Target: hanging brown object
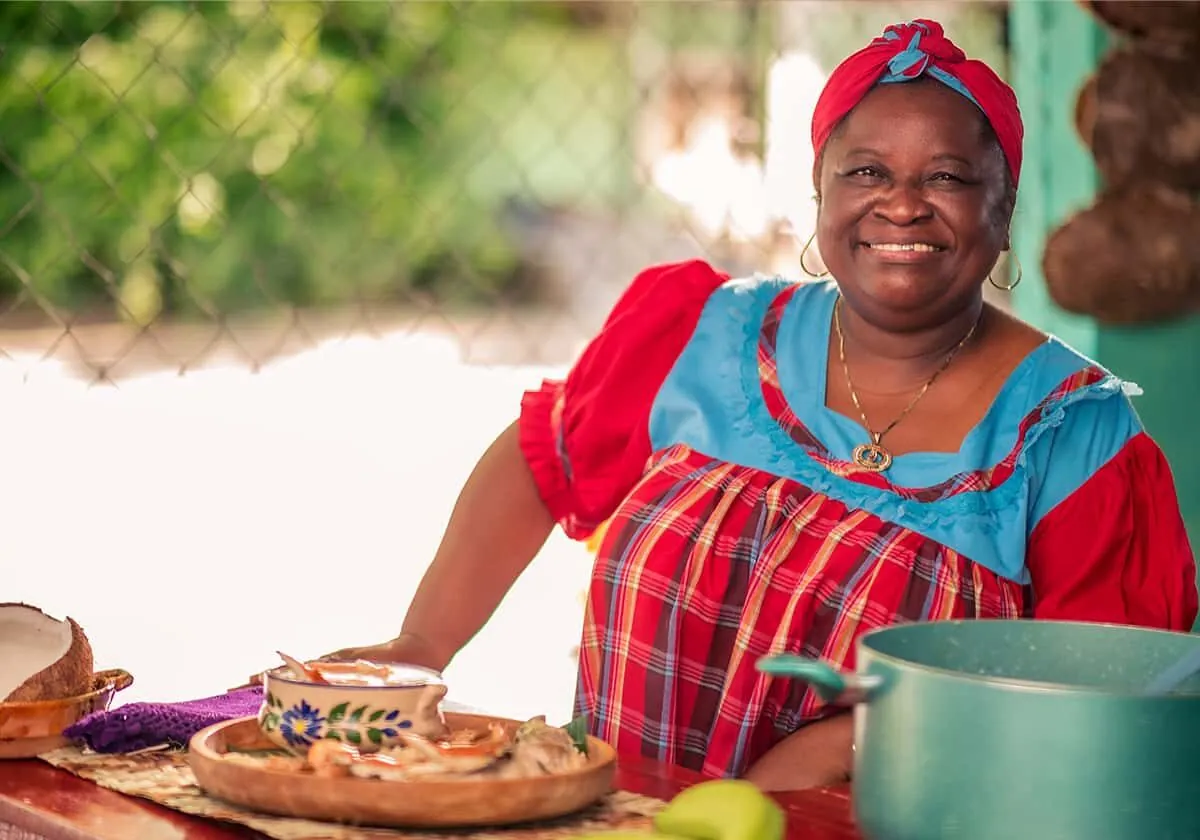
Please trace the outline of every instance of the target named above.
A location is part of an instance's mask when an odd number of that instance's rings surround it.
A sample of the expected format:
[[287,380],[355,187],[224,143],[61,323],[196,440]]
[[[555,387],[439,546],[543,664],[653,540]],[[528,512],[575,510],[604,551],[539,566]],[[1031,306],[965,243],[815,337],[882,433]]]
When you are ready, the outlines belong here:
[[1077,131],[1090,150],[1107,189],[1121,189],[1134,181],[1155,181],[1187,192],[1200,189],[1200,51],[1193,57],[1179,58],[1152,52],[1148,45],[1130,45],[1109,54],[1081,89],[1076,100],[1075,117]]
[[1200,204],[1186,195],[1157,185],[1138,185],[1128,189],[1107,193],[1093,206],[1074,215],[1052,233],[1043,253],[1042,268],[1050,297],[1064,310],[1092,317],[1105,324],[1139,324],[1172,319],[1200,309]]
[[1080,4],[1105,25],[1119,33],[1135,38],[1142,38],[1165,44],[1179,44],[1200,43],[1200,3],[1190,0],[1079,0]]

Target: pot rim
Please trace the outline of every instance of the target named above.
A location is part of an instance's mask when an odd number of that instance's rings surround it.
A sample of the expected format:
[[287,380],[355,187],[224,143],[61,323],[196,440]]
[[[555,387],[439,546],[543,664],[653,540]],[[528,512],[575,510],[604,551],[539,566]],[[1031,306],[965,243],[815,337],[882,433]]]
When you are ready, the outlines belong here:
[[[954,619],[930,622],[918,622],[876,628],[862,635],[856,644],[860,652],[867,648],[873,661],[881,661],[893,667],[917,671],[929,676],[965,682],[987,684],[993,687],[1023,692],[1048,692],[1109,698],[1136,699],[1148,702],[1200,702],[1200,691],[1150,695],[1132,689],[1115,690],[1099,687],[979,674],[916,662],[876,649],[869,642],[875,636],[918,626],[954,625],[977,624],[981,622],[1003,623],[1027,622],[1031,619]],[[1200,645],[1200,637],[1193,634],[1105,622],[1042,620],[1059,626],[1081,628],[1109,628],[1149,635],[1193,637]]]

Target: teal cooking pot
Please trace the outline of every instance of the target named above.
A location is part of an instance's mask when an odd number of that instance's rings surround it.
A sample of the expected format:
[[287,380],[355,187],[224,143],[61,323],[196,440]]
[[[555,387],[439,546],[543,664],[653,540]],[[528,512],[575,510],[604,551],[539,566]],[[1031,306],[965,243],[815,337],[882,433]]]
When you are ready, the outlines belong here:
[[807,681],[827,701],[855,707],[854,810],[860,829],[869,840],[1200,840],[1200,678],[1192,677],[1172,694],[1149,697],[1144,690],[1154,677],[1200,644],[1200,636],[1111,625],[1025,620],[968,620],[899,625],[866,633],[858,642],[856,674],[840,673],[821,661],[790,656],[767,657],[758,664],[761,670]]

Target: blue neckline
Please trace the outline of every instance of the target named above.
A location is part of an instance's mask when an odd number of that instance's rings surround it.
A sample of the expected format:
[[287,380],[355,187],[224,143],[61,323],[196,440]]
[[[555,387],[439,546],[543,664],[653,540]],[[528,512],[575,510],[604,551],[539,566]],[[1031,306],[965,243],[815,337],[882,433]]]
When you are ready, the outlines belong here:
[[[681,443],[716,460],[752,468],[796,482],[807,490],[920,534],[1013,581],[1028,582],[1024,561],[1026,539],[1045,512],[1095,472],[1138,428],[1127,402],[1113,403],[1125,391],[1119,379],[1098,368],[1100,378],[1056,396],[1056,388],[1094,363],[1057,341],[1034,352],[1019,382],[1006,386],[1015,421],[994,419],[1000,408],[992,412],[993,434],[977,434],[968,469],[937,468],[903,459],[904,474],[889,470],[890,486],[877,486],[828,468],[818,452],[798,442],[772,413],[765,398],[759,354],[764,319],[772,304],[795,281],[757,276],[728,282],[708,300],[691,340],[679,356],[655,398],[647,425],[654,451]],[[784,312],[793,335],[776,334],[783,353],[790,359],[809,357],[811,363],[786,366],[779,384],[816,364],[827,366],[829,321],[810,320],[832,314],[821,302],[821,284],[802,284],[791,294],[798,299],[792,313]],[[1007,473],[997,481],[971,482],[974,473],[988,470],[1013,453],[1023,420],[1028,427]],[[822,443],[836,435],[836,424],[822,412],[799,418]],[[1058,442],[1057,430],[1068,422],[1084,425]],[[1054,471],[1046,472],[1052,447],[1061,453]],[[938,490],[936,498],[908,495],[908,490]],[[961,475],[969,481],[966,485],[947,485]],[[823,335],[826,341],[817,353],[813,348]]]
[[[833,333],[833,310],[838,294],[833,280],[822,283],[802,284],[782,311],[776,339],[776,367],[783,396],[795,415],[824,446],[832,458],[849,463],[853,447],[867,440],[869,434],[861,423],[826,406],[830,344]],[[1015,365],[981,419],[967,432],[957,452],[914,451],[895,456],[887,480],[899,487],[929,487],[960,473],[1002,460],[1016,446],[1021,422],[1046,394],[1037,394],[1032,404],[1029,398],[1036,368],[1049,357],[1057,356],[1070,367],[1057,372],[1047,387],[1055,387],[1064,377],[1086,365],[1086,361],[1050,336]],[[816,348],[817,352],[787,353],[789,347]]]

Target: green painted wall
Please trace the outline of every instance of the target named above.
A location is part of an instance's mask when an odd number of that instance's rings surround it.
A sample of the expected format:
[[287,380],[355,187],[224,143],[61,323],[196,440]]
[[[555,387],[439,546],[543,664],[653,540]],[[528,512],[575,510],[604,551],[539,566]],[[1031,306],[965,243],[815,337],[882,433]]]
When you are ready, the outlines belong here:
[[1075,132],[1073,122],[1076,93],[1110,45],[1106,32],[1077,3],[1048,0],[1012,0],[1008,9],[1012,48],[1010,75],[1020,101],[1026,126],[1025,155],[1017,214],[1014,220],[1013,247],[1023,269],[1023,279],[1014,296],[1017,312],[1028,321],[1056,335],[1145,391],[1133,401],[1150,434],[1159,442],[1171,463],[1182,509],[1194,547],[1200,548],[1200,364],[1200,318],[1170,324],[1136,328],[1112,328],[1063,312],[1049,300],[1041,270],[1041,256],[1046,237],[1069,213],[1089,205],[1100,184],[1090,156]]
[[1009,7],[1011,54],[1009,75],[1020,101],[1025,125],[1025,154],[1013,233],[1013,248],[1023,270],[1022,284],[1014,294],[1015,307],[1022,317],[1049,331],[1088,355],[1095,356],[1095,326],[1089,319],[1064,313],[1049,300],[1041,270],[1041,256],[1047,236],[1068,214],[1091,204],[1099,183],[1090,155],[1074,130],[1073,117],[1076,93],[1108,47],[1104,31],[1076,3],[1035,0],[1013,0]]

